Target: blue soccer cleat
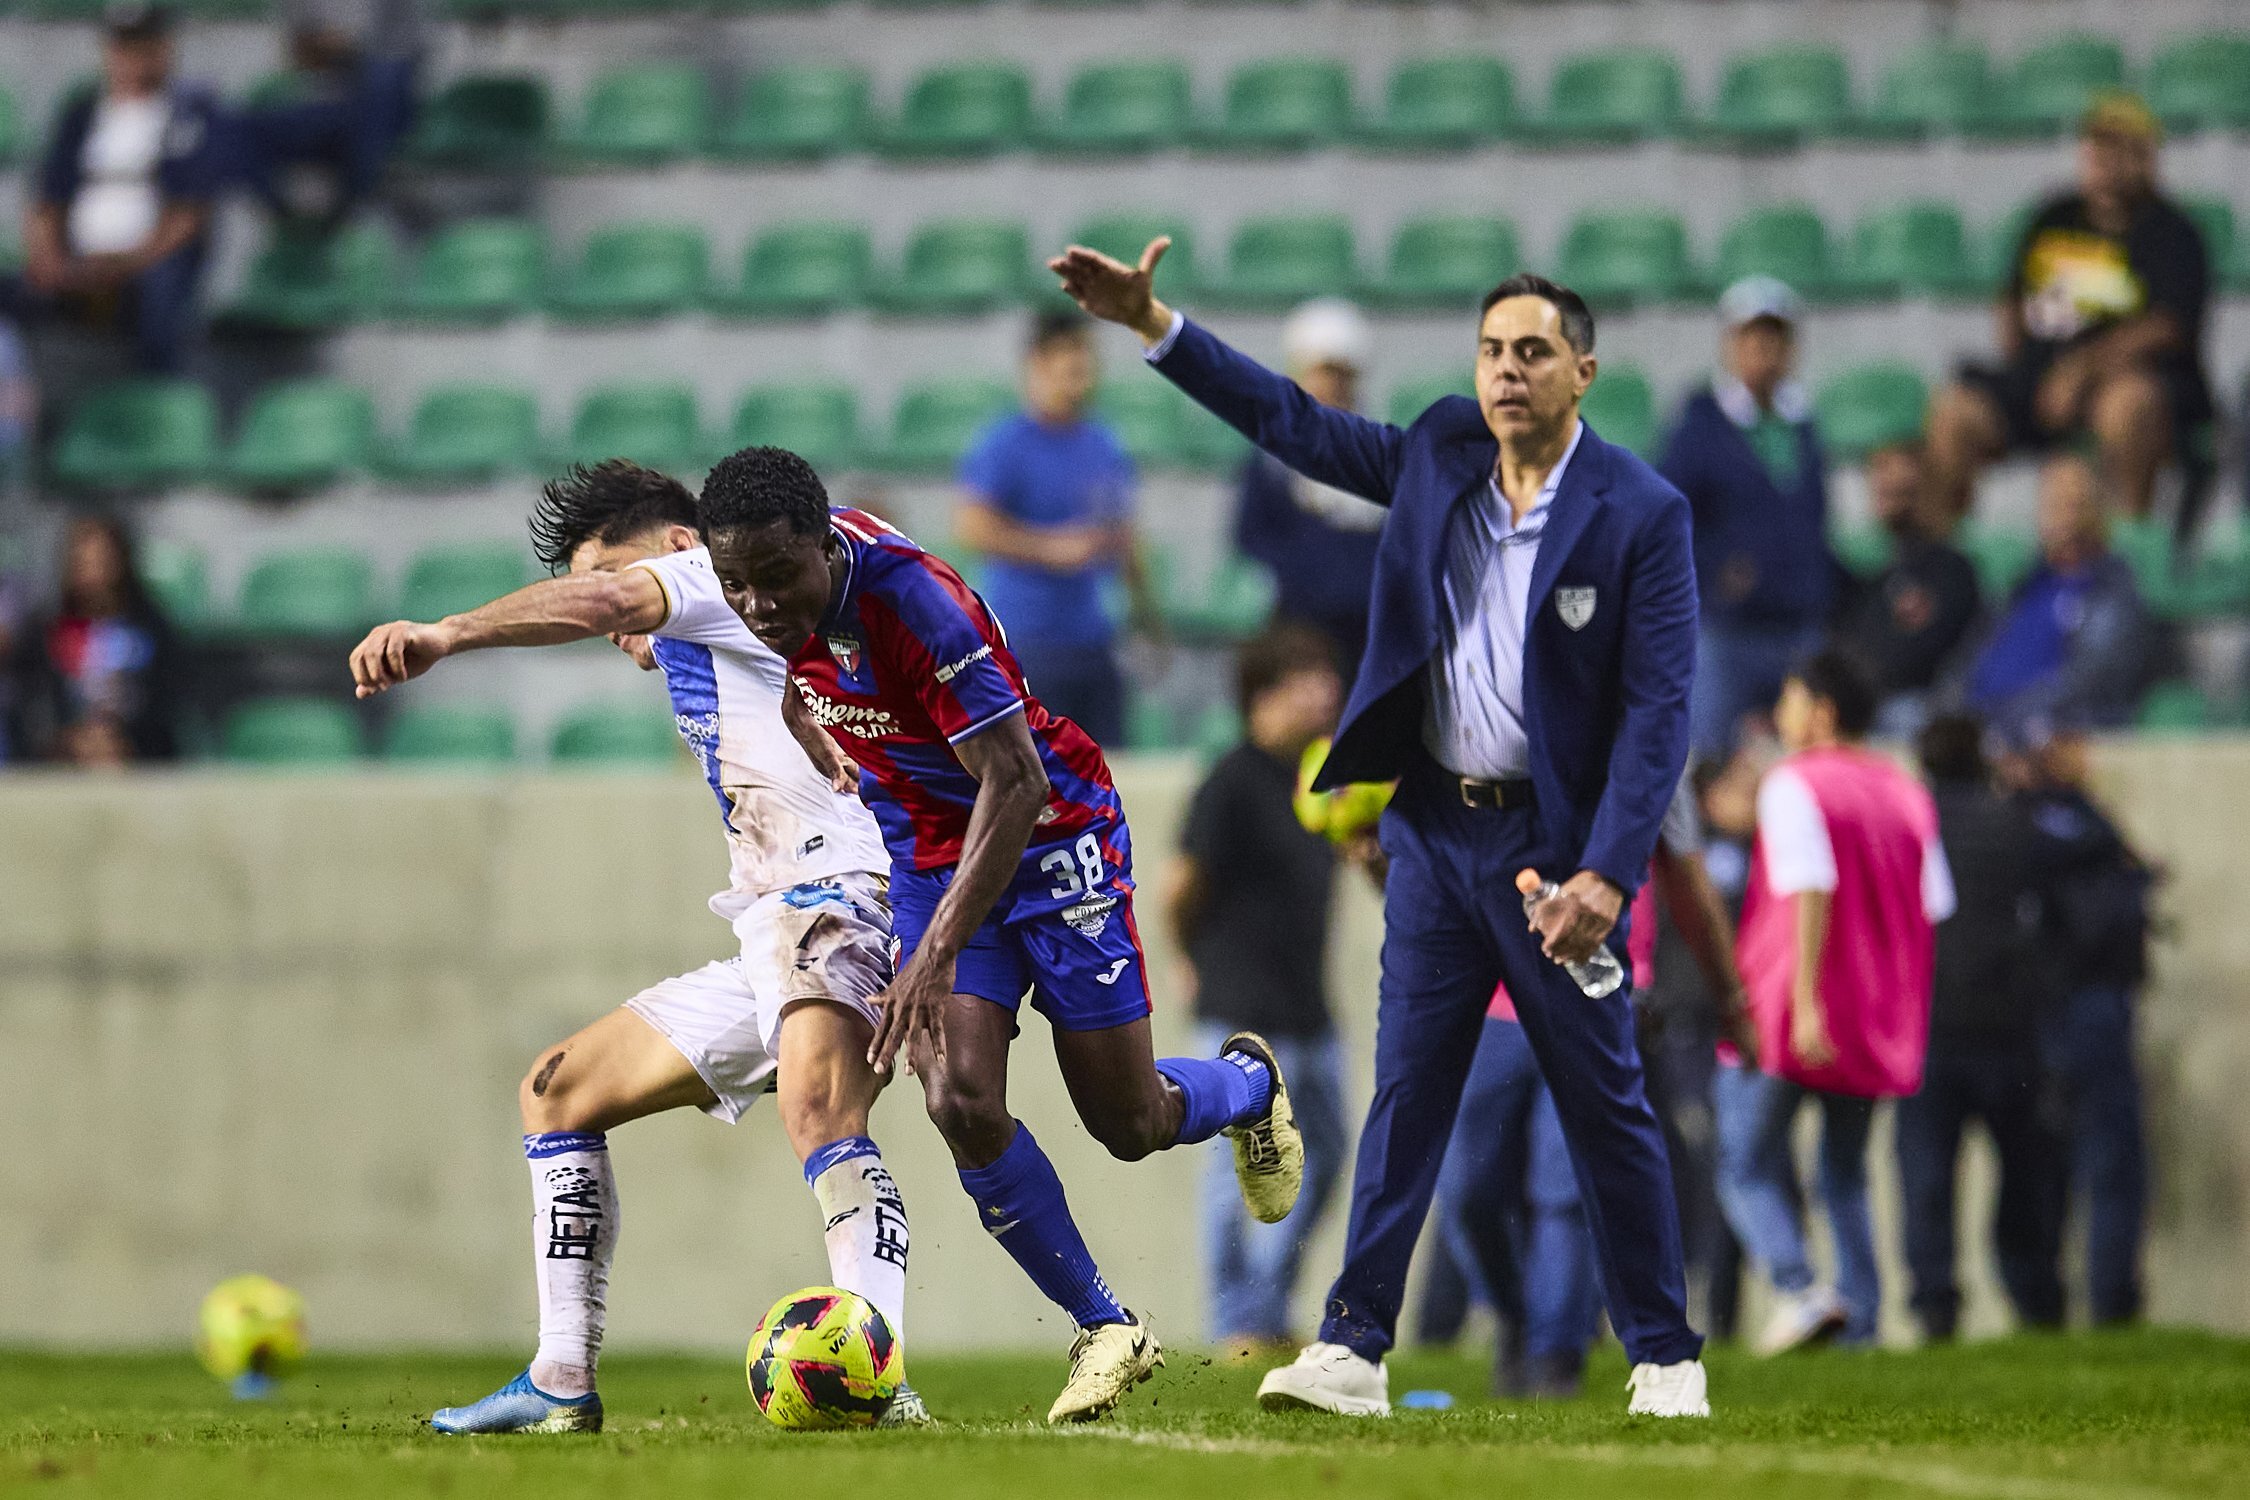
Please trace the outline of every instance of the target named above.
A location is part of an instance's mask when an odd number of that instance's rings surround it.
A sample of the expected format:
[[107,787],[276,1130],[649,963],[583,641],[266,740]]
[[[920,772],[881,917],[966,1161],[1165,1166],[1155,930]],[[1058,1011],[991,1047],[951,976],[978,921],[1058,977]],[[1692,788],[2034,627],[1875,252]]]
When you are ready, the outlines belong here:
[[431,1430],[444,1434],[599,1432],[603,1422],[603,1406],[597,1393],[571,1398],[551,1396],[532,1385],[528,1368],[497,1391],[466,1407],[438,1409],[429,1419]]

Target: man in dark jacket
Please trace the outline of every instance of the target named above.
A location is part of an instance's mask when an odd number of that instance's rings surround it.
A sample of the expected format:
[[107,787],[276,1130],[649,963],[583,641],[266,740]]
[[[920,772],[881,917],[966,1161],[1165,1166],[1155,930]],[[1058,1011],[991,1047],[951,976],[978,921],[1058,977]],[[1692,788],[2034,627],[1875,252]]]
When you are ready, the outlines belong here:
[[1686,401],[1657,468],[1687,497],[1692,510],[1700,611],[1697,670],[1691,700],[1691,745],[1702,759],[1723,759],[1735,742],[1743,716],[1772,708],[1789,666],[1819,645],[1832,606],[1837,572],[1825,539],[1827,508],[1823,455],[1805,391],[1792,378],[1801,305],[1792,289],[1770,277],[1749,277],[1730,286],[1720,300],[1724,368],[1716,381]]
[[1966,715],[1932,720],[1917,744],[1938,812],[1941,837],[1957,891],[1956,913],[1937,927],[1930,1039],[1922,1088],[1896,1108],[1895,1141],[1903,1196],[1905,1250],[1912,1278],[1911,1304],[1927,1340],[1947,1340],[1956,1334],[1961,1298],[1956,1274],[1955,1199],[1962,1132],[1971,1119],[1982,1121],[1997,1150],[2000,1180],[1992,1232],[2001,1278],[2021,1323],[2042,1327],[2060,1325],[2064,1308],[2058,1268],[2059,1234],[2051,1187],[2061,1144],[2042,1108],[2044,1092],[2037,1044],[2043,997],[2036,966],[2040,837],[2023,807],[1997,793],[1981,748],[1982,725]]
[[1880,698],[1875,734],[1882,738],[1912,739],[1927,719],[1927,698],[1974,629],[1981,604],[1975,565],[1949,541],[1924,485],[1924,455],[1919,439],[1879,447],[1867,456],[1865,467],[1874,517],[1890,535],[1894,549],[1892,560],[1879,574],[1854,588],[1836,623],[1836,642],[1857,657],[1873,674]]

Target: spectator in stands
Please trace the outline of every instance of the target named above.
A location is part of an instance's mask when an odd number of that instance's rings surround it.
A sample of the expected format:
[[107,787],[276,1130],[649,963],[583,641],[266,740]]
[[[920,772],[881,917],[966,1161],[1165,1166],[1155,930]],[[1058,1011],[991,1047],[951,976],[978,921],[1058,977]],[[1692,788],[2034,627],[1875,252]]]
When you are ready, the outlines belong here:
[[1946,539],[1951,522],[1936,511],[1926,490],[1924,454],[1919,440],[1878,447],[1864,461],[1873,514],[1892,539],[1894,558],[1879,574],[1853,589],[1836,625],[1835,640],[1870,669],[1880,699],[1875,732],[1882,738],[1912,739],[1927,717],[1927,698],[1973,631],[1980,608],[1978,579],[1971,561]]
[[1133,521],[1134,468],[1110,430],[1087,415],[1098,372],[1089,323],[1073,311],[1038,316],[1024,363],[1024,410],[997,421],[977,436],[961,465],[957,533],[962,545],[989,558],[981,589],[1003,621],[1024,672],[1051,711],[1072,719],[1103,745],[1123,743],[1126,688],[1116,653],[1121,623],[1115,597],[1122,583],[1144,628],[1154,628],[1155,615],[1136,549]]
[[1329,1013],[1326,967],[1336,856],[1328,837],[1306,830],[1295,808],[1301,761],[1316,740],[1334,731],[1343,688],[1326,638],[1306,626],[1281,623],[1243,645],[1237,664],[1237,685],[1246,738],[1217,762],[1192,800],[1172,886],[1170,916],[1191,979],[1199,1023],[1217,1042],[1236,1030],[1254,1030],[1264,1037],[1282,1062],[1306,1145],[1304,1188],[1292,1212],[1276,1225],[1258,1225],[1243,1208],[1228,1149],[1211,1155],[1204,1217],[1215,1339],[1232,1352],[1264,1353],[1293,1339],[1289,1308],[1304,1248],[1337,1184],[1347,1146],[1343,1109],[1343,1056]]
[[2038,517],[2041,563],[2017,590],[1972,664],[1966,680],[1966,704],[1995,723],[2060,714],[2100,726],[2128,723],[2145,687],[2155,648],[2154,628],[2129,564],[2109,549],[2105,514],[2097,495],[2095,471],[2085,459],[2067,454],[2049,461],[2041,474]]
[[1917,743],[1957,896],[1957,911],[1937,928],[1929,1050],[1920,1091],[1900,1101],[1895,1118],[1895,1144],[1903,1201],[1905,1253],[1912,1280],[1910,1303],[1926,1339],[1939,1342],[1956,1336],[1961,1299],[1956,1268],[1956,1190],[1964,1126],[1981,1121],[1998,1155],[1999,1184],[1991,1231],[2000,1276],[2020,1324],[2057,1327],[2063,1316],[2058,1224],[2050,1188],[2062,1147],[2052,1128],[2037,1046],[2044,1006],[2038,927],[2041,839],[2022,805],[1999,794],[1982,750],[1983,725],[1971,716],[1951,715],[1932,719]]
[[[1316,626],[1334,641],[1347,678],[1355,671],[1366,633],[1377,543],[1385,510],[1371,501],[1297,474],[1261,451],[1248,460],[1240,476],[1234,534],[1236,550],[1270,568],[1276,583],[1276,615]],[[1356,408],[1360,376],[1373,344],[1366,318],[1355,305],[1339,299],[1317,299],[1297,307],[1283,327],[1282,343],[1289,374],[1315,401],[1347,411]]]
[[242,109],[238,132],[245,181],[287,228],[318,233],[340,225],[377,185],[386,163],[413,123],[419,44],[413,0],[378,0],[363,31],[356,20],[371,7],[342,0],[297,0],[288,12],[287,67],[282,88]]
[[[1831,1333],[1859,1344],[1875,1338],[1880,1289],[1868,1195],[1867,1146],[1876,1100],[1913,1094],[1920,1085],[1927,1034],[1936,923],[1953,914],[1953,891],[1931,799],[1920,784],[1862,743],[1873,722],[1875,693],[1862,668],[1832,648],[1792,670],[1775,713],[1787,755],[1766,774],[1757,793],[1757,833],[1737,955],[1755,1026],[1758,1059],[1721,1067],[1714,1089],[1721,1203],[1736,1234],[1780,1296],[1756,1350],[1770,1356]],[[1806,1253],[1792,1149],[1794,1118],[1808,1099],[1822,1112],[1819,1180],[1840,1268],[1835,1288],[1818,1285]]]
[[1691,502],[1701,612],[1697,670],[1691,699],[1692,749],[1704,758],[1723,758],[1734,742],[1743,716],[1771,709],[1789,665],[1819,645],[1832,606],[1836,570],[1826,543],[1825,461],[1806,393],[1792,377],[1801,304],[1794,291],[1774,278],[1759,276],[1736,282],[1721,297],[1722,369],[1714,383],[1689,398],[1668,438],[1659,468]]
[[25,229],[25,264],[15,297],[19,310],[43,318],[56,314],[124,337],[142,371],[168,373],[179,370],[194,332],[197,290],[206,254],[212,207],[225,173],[224,123],[218,98],[208,89],[173,76],[172,13],[162,5],[130,5],[113,9],[104,31],[102,79],[96,88],[74,93],[65,104],[45,148]]
[[1966,514],[1981,469],[2010,451],[2041,449],[2089,435],[2099,448],[2105,493],[2126,515],[2146,515],[2159,471],[2185,434],[2212,418],[2214,407],[2201,362],[2212,275],[2206,246],[2193,218],[2157,190],[2158,119],[2138,98],[2116,92],[2099,99],[2082,120],[2077,188],[2041,204],[2022,233],[1997,313],[2001,364],[1969,366],[1933,399],[1928,427],[1938,496],[1955,516]]
[[2040,1043],[2050,1084],[2059,1093],[2067,1142],[2066,1167],[2054,1183],[2058,1223],[2069,1198],[2078,1199],[2086,1236],[2087,1313],[2097,1325],[2137,1320],[2143,1307],[2140,1265],[2148,1187],[2142,1101],[2134,1041],[2136,994],[2146,977],[2155,870],[2137,854],[2088,790],[2087,741],[2082,721],[2060,716],[2022,722],[2011,730],[2003,775],[2016,786],[2041,838],[2042,920],[2037,947],[2053,1004],[2042,1018]]
[[114,517],[80,517],[67,527],[61,559],[59,600],[53,611],[28,623],[19,641],[8,695],[13,721],[10,738],[21,757],[92,767],[177,757],[174,717],[180,668],[172,629],[142,583],[132,534]]

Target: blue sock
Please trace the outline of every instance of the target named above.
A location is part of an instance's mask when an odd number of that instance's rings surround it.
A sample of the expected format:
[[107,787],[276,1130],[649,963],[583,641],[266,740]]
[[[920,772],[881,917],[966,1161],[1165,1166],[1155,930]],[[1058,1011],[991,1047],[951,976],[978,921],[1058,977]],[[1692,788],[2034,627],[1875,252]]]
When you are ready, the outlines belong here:
[[1266,1111],[1271,1097],[1272,1078],[1265,1064],[1241,1052],[1229,1052],[1216,1059],[1168,1058],[1157,1060],[1156,1069],[1180,1089],[1186,1106],[1176,1144],[1185,1145],[1206,1141],[1226,1127],[1256,1120]]
[[1019,1121],[1010,1143],[997,1159],[985,1167],[959,1169],[961,1184],[978,1206],[980,1221],[1050,1300],[1065,1310],[1081,1328],[1131,1320],[1106,1285],[1071,1215],[1058,1175],[1026,1126]]
[[880,1156],[879,1149],[870,1137],[861,1135],[841,1138],[817,1149],[807,1157],[803,1165],[803,1174],[808,1185],[813,1184],[831,1168],[846,1161],[865,1156]]

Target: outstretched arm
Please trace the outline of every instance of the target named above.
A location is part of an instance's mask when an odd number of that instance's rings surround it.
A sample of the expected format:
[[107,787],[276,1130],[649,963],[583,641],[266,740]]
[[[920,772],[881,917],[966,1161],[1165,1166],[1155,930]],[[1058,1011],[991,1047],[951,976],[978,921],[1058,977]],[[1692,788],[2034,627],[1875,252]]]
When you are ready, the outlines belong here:
[[577,574],[537,582],[468,612],[433,623],[399,621],[377,627],[351,652],[350,663],[358,697],[365,698],[420,676],[447,656],[490,647],[555,645],[599,636],[643,634],[664,624],[668,606],[661,583],[644,567]]
[[1405,439],[1401,429],[1318,403],[1293,382],[1233,350],[1206,331],[1181,319],[1153,293],[1154,270],[1172,241],[1161,236],[1147,245],[1136,267],[1076,244],[1048,263],[1066,291],[1089,315],[1130,328],[1152,352],[1154,367],[1197,401],[1286,465],[1308,477],[1385,505],[1391,502]]

